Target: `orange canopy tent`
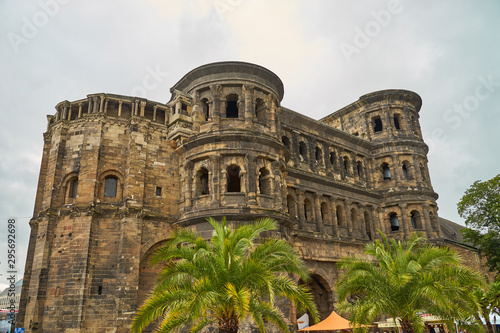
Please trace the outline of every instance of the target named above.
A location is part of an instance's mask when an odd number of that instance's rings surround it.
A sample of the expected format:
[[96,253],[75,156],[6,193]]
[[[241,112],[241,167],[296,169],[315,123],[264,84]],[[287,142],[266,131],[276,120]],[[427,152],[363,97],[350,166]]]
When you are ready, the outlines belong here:
[[315,325],[304,328],[298,331],[329,331],[347,329],[352,329],[353,327],[348,320],[340,316],[333,310],[332,313],[324,320]]

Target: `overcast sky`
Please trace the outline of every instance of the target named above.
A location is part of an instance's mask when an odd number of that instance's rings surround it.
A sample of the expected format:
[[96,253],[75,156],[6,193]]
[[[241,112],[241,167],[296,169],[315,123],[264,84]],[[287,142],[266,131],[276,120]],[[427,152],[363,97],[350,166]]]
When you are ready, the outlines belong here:
[[456,205],[465,190],[476,180],[487,180],[499,173],[500,91],[500,0],[401,1],[223,0],[162,1],[158,0],[133,1],[23,0],[0,0],[0,93],[2,129],[0,133],[0,271],[0,289],[6,285],[7,217],[17,217],[17,278],[22,278],[29,234],[29,220],[32,215],[47,115],[55,112],[54,107],[59,101],[83,99],[87,94],[100,92],[139,96],[161,102],[170,100],[169,88],[191,69],[210,62],[233,60],[257,63],[276,73],[284,81],[285,91],[283,105],[317,120],[357,100],[361,95],[383,89],[409,89],[419,94],[424,102],[419,116],[424,138],[430,148],[428,159],[433,188],[440,196],[438,202],[440,216],[464,224],[456,212]]

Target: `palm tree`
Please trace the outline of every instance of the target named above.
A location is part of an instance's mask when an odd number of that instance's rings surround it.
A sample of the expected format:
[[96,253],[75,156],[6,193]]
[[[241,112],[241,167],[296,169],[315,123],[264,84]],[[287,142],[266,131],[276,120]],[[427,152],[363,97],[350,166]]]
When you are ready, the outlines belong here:
[[424,332],[425,325],[420,315],[426,313],[439,316],[450,324],[455,320],[467,320],[471,325],[471,314],[475,312],[477,304],[471,290],[483,284],[482,276],[462,265],[460,257],[449,248],[434,246],[426,242],[422,236],[416,235],[406,243],[393,239],[389,241],[380,230],[382,241],[378,240],[365,246],[365,253],[374,260],[366,260],[349,257],[340,261],[339,266],[344,273],[336,286],[340,303],[339,310],[349,315],[349,319],[354,323],[368,325],[372,323],[380,316],[390,316],[398,320],[404,333]]
[[490,314],[500,314],[499,308],[500,306],[500,282],[493,282],[487,286],[487,289],[479,288],[472,291],[477,300],[479,304],[479,310],[473,315],[477,322],[481,322],[481,317],[484,318],[486,329],[488,333],[494,333],[494,329],[491,323],[490,318]]
[[299,310],[309,311],[316,323],[318,319],[318,313],[312,296],[305,286],[296,284],[298,279],[293,279],[291,274],[307,280],[308,276],[305,264],[290,244],[282,240],[272,238],[259,240],[259,236],[262,232],[276,230],[276,222],[268,218],[260,219],[251,224],[244,224],[235,229],[228,227],[224,218],[220,224],[210,217],[207,219],[214,228],[212,239],[208,241],[190,230],[178,229],[173,233],[173,238],[153,254],[152,264],[167,263],[159,274],[156,285],[149,297],[138,311],[131,327],[131,332],[138,333],[158,318],[162,321],[158,332],[169,332],[178,330],[183,327],[189,327],[191,332],[197,332],[208,325],[217,324],[220,332],[238,332],[239,323],[250,316],[262,333],[266,322],[274,323],[283,331],[288,331],[288,327],[283,316],[275,306],[275,300],[283,296],[293,301]]

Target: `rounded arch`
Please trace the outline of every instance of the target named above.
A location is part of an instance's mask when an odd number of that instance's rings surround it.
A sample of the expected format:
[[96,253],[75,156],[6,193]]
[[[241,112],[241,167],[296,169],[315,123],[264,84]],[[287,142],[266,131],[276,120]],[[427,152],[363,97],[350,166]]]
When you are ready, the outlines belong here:
[[342,227],[345,226],[344,214],[344,210],[342,204],[341,206],[340,204],[336,206],[336,213],[337,225]]
[[257,98],[255,104],[255,112],[256,120],[259,122],[266,122],[267,118],[267,115],[266,104],[263,99],[259,98]]
[[305,162],[308,160],[307,157],[307,145],[303,142],[305,141],[300,141],[299,144],[299,159],[301,162]]
[[411,169],[411,165],[409,161],[408,160],[404,160],[402,163],[401,167],[402,169],[402,174],[404,179],[411,179],[412,177],[410,169]]
[[422,225],[422,221],[420,212],[417,210],[412,210],[410,213],[410,217],[411,225],[414,230],[418,230],[423,228]]
[[[318,311],[320,316],[320,320],[323,320],[329,316],[333,310],[334,299],[333,296],[333,291],[330,285],[326,279],[322,275],[317,272],[313,272],[310,276],[311,278],[307,283],[300,279],[298,283],[301,285],[307,285],[311,292],[314,298],[314,300],[318,308]],[[297,317],[303,316],[303,313],[297,313]],[[310,313],[308,318],[311,318]]]
[[313,221],[314,215],[314,211],[312,202],[313,201],[308,198],[305,198],[304,201],[304,210],[305,220],[308,221]]
[[363,214],[364,221],[365,225],[365,230],[367,237],[368,235],[369,240],[372,240],[373,234],[372,236],[371,227],[372,223],[371,218],[371,214],[368,212],[370,211],[365,210]]
[[259,169],[258,181],[258,185],[259,193],[263,195],[272,195],[273,191],[273,176],[267,167],[263,167]]
[[78,184],[78,172],[71,172],[64,177],[62,183],[62,188],[61,195],[63,196],[63,200],[64,204],[73,204],[77,196]]
[[326,200],[322,200],[320,204],[321,219],[324,224],[331,224],[331,220],[330,205],[328,201]]
[[400,225],[397,213],[395,212],[390,212],[389,215],[389,219],[391,230],[392,231],[399,231],[400,229]]
[[381,164],[381,165],[383,180],[390,180],[392,179],[392,175],[391,170],[388,163],[385,162]]
[[104,202],[112,202],[121,201],[123,197],[123,176],[119,171],[115,170],[108,170],[101,173],[99,177],[99,198]]
[[238,104],[239,96],[236,94],[230,94],[225,97],[226,102],[226,118],[239,118],[239,111]]
[[205,121],[208,121],[210,117],[210,106],[208,98],[204,98],[199,102],[201,103],[202,111]]
[[359,222],[357,209],[356,208],[352,208],[350,213],[351,217],[351,221],[353,230],[357,230],[360,229],[359,226]]
[[227,166],[226,170],[227,174],[227,184],[226,191],[229,192],[241,192],[241,168],[239,165],[235,164],[230,164],[232,165]]
[[194,185],[195,183],[195,196],[208,195],[210,194],[209,176],[209,172],[207,168],[203,166],[196,171]]

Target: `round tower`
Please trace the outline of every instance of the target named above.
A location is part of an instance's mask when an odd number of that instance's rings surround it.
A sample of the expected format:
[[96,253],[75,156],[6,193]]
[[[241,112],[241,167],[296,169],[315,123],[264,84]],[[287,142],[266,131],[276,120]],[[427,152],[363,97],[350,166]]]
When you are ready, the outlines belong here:
[[[172,98],[168,104],[171,109],[169,138],[175,142],[182,161],[180,168],[181,183],[180,212],[180,222],[190,224],[205,220],[206,216],[226,216],[230,219],[232,215],[245,216],[269,215],[279,217],[284,213],[283,204],[285,162],[290,154],[278,136],[280,103],[283,97],[283,84],[277,76],[266,68],[253,64],[241,62],[221,62],[204,65],[191,71],[171,88]],[[192,133],[184,132],[182,123],[192,121]]]

